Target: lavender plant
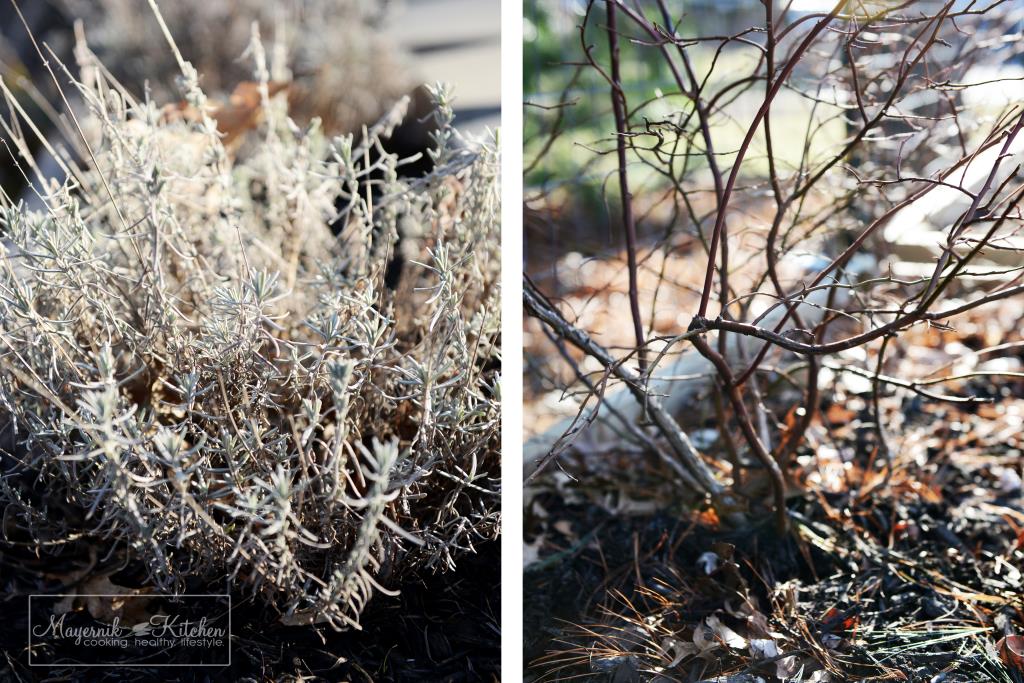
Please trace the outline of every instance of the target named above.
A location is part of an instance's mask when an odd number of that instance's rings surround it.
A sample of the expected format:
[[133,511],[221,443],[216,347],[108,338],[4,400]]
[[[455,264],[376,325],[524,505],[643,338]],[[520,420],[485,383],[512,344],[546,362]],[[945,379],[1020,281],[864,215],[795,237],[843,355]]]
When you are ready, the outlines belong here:
[[[48,181],[38,212],[5,196],[0,201],[0,420],[6,437],[0,491],[5,537],[54,554],[76,539],[132,554],[161,591],[182,590],[187,578],[238,581],[280,609],[284,623],[327,622],[336,628],[359,628],[359,615],[373,595],[391,591],[409,572],[445,570],[499,530],[499,289],[497,152],[492,144],[466,144],[454,128],[449,90],[437,86],[435,169],[423,178],[401,179],[402,160],[386,153],[380,143],[404,114],[404,100],[360,136],[327,137],[316,120],[302,129],[289,118],[284,94],[270,97],[268,59],[255,29],[250,47],[265,120],[235,156],[224,149],[195,68],[170,44],[180,66],[185,98],[201,115],[194,119],[170,116],[150,99],[137,100],[117,84],[84,45],[79,45],[80,161],[55,149],[68,178]],[[416,252],[396,291],[382,283],[400,231]],[[32,122],[5,126],[14,150],[25,150]]]

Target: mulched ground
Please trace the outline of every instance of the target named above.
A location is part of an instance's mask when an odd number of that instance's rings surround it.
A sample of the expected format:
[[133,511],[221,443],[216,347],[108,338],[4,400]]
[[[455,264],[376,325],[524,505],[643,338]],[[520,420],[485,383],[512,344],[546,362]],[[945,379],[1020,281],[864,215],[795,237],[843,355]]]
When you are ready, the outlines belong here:
[[[891,377],[928,380],[931,393],[988,401],[958,404],[887,386],[880,399],[884,441],[880,443],[869,380],[838,369],[844,365],[874,368],[876,348],[830,359],[819,412],[789,473],[791,533],[780,537],[759,493],[752,494],[751,524],[729,529],[714,514],[686,499],[670,471],[656,457],[607,449],[601,453],[567,453],[525,490],[524,664],[529,681],[669,681],[735,683],[886,680],[934,683],[1024,682],[1024,659],[997,648],[1002,639],[1024,650],[1024,510],[1021,482],[1024,465],[1024,312],[1020,301],[1011,300],[956,321],[954,328],[917,326],[889,348],[883,373]],[[557,278],[541,267],[535,275],[587,329],[604,331],[600,341],[611,347],[630,347],[628,326],[607,322],[623,310],[611,300],[624,292],[621,259],[615,254],[572,268],[571,255],[558,261]],[[575,414],[554,401],[560,384],[572,376],[533,320],[526,321],[527,424],[544,429],[559,411]],[[702,450],[712,464],[723,459],[722,428],[707,401],[679,419],[683,428],[712,444]],[[693,261],[682,251],[640,273],[685,283]],[[765,397],[776,423],[788,424],[801,396],[791,391]],[[684,290],[659,310],[672,327],[671,314],[689,310]],[[888,467],[883,444],[893,456]]]
[[886,401],[888,421],[901,423],[893,471],[887,483],[873,454],[873,417],[866,404],[858,412],[842,406],[822,406],[828,429],[819,426],[795,473],[806,489],[788,502],[794,531],[781,538],[765,513],[749,528],[726,530],[710,512],[671,506],[671,492],[658,492],[656,470],[644,477],[651,500],[636,500],[641,486],[611,488],[611,483],[572,482],[562,473],[551,474],[532,490],[526,520],[528,558],[525,586],[525,664],[534,680],[681,681],[799,681],[897,680],[930,682],[1021,681],[1024,670],[1001,660],[995,644],[1003,635],[1024,632],[1024,512],[1019,475],[1024,464],[1019,437],[1024,407],[1024,385],[1018,380],[996,383],[973,380],[959,388],[969,395],[996,397],[996,402],[977,406],[891,396]]

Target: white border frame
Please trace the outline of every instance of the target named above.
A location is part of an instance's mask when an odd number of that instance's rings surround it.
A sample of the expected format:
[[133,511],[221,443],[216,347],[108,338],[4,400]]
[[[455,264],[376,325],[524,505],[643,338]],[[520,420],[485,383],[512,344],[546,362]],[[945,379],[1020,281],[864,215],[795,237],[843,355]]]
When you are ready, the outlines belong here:
[[522,295],[523,231],[523,109],[522,79],[523,69],[523,3],[519,0],[503,0],[501,10],[501,115],[502,287],[502,456],[501,629],[501,679],[509,681],[523,681],[522,636],[523,623],[522,508],[522,454],[523,318]]

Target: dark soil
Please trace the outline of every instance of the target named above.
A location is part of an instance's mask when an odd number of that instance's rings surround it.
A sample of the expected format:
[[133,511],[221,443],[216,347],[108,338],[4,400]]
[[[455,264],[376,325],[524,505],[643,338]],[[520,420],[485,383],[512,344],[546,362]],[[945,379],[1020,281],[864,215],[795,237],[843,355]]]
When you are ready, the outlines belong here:
[[[240,592],[232,593],[232,666],[220,668],[30,668],[27,664],[28,593],[65,592],[57,582],[44,580],[42,573],[60,572],[60,562],[35,562],[21,549],[0,546],[0,580],[4,586],[0,627],[0,681],[198,681],[435,681],[458,682],[499,680],[500,674],[500,543],[492,541],[479,546],[477,554],[463,557],[455,571],[426,577],[402,586],[400,597],[375,596],[361,618],[363,631],[336,632],[326,626],[306,627],[280,625],[275,614]],[[132,585],[131,569],[113,575],[112,580],[119,585]],[[38,613],[34,619],[49,617]]]

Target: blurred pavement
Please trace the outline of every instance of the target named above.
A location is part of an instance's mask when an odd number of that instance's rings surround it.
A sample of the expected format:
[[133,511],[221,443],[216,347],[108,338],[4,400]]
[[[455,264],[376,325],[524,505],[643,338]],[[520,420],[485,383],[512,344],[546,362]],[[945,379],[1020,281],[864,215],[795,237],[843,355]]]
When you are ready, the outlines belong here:
[[485,127],[496,128],[500,122],[500,0],[407,0],[397,5],[388,18],[386,30],[411,55],[417,79],[429,83],[444,80],[455,87],[456,123],[461,131],[471,134],[481,133]]

